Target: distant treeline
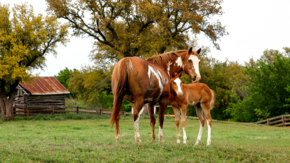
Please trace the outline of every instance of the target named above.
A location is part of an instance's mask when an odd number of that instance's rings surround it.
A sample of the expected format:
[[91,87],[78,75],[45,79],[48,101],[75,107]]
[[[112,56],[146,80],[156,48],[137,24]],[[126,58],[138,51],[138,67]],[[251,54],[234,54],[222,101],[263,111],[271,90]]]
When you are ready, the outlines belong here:
[[[284,48],[285,52],[282,53],[276,50],[265,50],[262,56],[256,62],[253,58],[243,64],[236,61],[220,61],[207,55],[207,49],[204,49],[200,57],[201,60],[200,67],[202,78],[200,82],[205,83],[216,93],[216,107],[211,111],[213,119],[224,120],[229,120],[245,122],[251,122],[256,121],[270,117],[289,113],[290,105],[290,65],[289,48]],[[111,92],[111,69],[103,68],[97,67],[85,67],[80,70],[70,70],[67,68],[59,72],[56,78],[73,93],[73,96],[91,106],[106,108],[111,109],[113,105],[113,96]],[[132,104],[124,100],[122,107],[122,111],[130,111]],[[184,83],[191,83],[189,76],[185,74],[181,77]],[[193,107],[189,107],[189,115],[195,115],[195,111]],[[167,109],[167,113],[173,113],[171,109]]]

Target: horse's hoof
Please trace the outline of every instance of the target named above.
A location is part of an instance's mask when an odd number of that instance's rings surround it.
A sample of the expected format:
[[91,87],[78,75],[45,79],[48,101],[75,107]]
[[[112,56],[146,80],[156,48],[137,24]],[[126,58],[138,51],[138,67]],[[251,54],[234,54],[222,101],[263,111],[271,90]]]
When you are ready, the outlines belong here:
[[180,144],[180,140],[177,140],[177,143]]

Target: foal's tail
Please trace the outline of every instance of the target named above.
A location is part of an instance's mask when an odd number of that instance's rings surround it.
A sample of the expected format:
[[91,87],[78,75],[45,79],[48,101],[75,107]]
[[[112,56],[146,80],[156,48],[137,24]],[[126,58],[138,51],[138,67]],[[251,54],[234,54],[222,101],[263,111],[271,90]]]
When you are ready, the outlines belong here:
[[113,69],[112,82],[112,91],[114,96],[114,100],[110,124],[114,127],[114,123],[118,120],[123,98],[126,92],[127,85],[128,79],[128,64],[132,64],[130,59],[128,58],[124,58],[116,64],[114,70]]
[[215,95],[213,90],[211,90],[212,97],[211,100],[211,105],[210,109],[214,109],[213,108],[215,105],[216,100]]

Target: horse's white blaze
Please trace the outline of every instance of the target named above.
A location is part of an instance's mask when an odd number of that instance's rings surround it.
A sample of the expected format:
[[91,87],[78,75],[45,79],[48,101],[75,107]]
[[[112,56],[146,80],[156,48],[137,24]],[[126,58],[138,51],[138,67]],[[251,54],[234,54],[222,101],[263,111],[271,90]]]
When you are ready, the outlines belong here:
[[193,101],[192,104],[193,105],[196,103]]
[[181,80],[178,78],[177,77],[174,81],[176,84],[178,88],[177,92],[175,93],[178,94],[180,93],[183,94],[181,87]]
[[198,135],[195,145],[198,145],[201,139],[203,131],[203,127],[200,121],[200,126]]
[[152,72],[154,76],[155,75],[158,81],[160,90],[160,93],[158,99],[160,97],[163,91],[162,78],[161,74],[158,70],[154,70],[151,66],[148,66],[148,73],[149,79],[150,81],[150,76]]
[[207,120],[208,134],[207,145],[210,145],[211,143],[211,127],[208,122],[208,120]]
[[199,78],[201,78],[199,68],[199,63],[200,61],[197,56],[193,55],[190,55],[189,59],[191,59],[193,64],[193,66],[195,70],[195,72]]
[[187,139],[185,127],[183,127],[183,143],[186,144],[186,141]]
[[170,77],[171,77],[170,74],[170,67],[172,63],[173,62],[169,62],[167,65],[167,72],[169,76]]
[[176,62],[177,66],[182,67],[183,67],[183,63],[181,57],[178,57],[175,62]]

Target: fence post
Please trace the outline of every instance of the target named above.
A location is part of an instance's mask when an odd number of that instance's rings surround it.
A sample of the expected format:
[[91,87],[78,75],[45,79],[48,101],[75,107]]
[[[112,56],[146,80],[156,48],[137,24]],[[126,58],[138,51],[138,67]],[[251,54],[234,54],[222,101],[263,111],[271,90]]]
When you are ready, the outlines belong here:
[[79,108],[78,105],[76,109],[78,109],[76,111],[78,115],[79,113]]
[[269,125],[269,119],[267,119],[267,125]]
[[27,111],[27,116],[29,116],[29,107],[27,105],[26,113]]
[[283,114],[282,116],[282,123],[283,127],[285,127],[284,116]]

